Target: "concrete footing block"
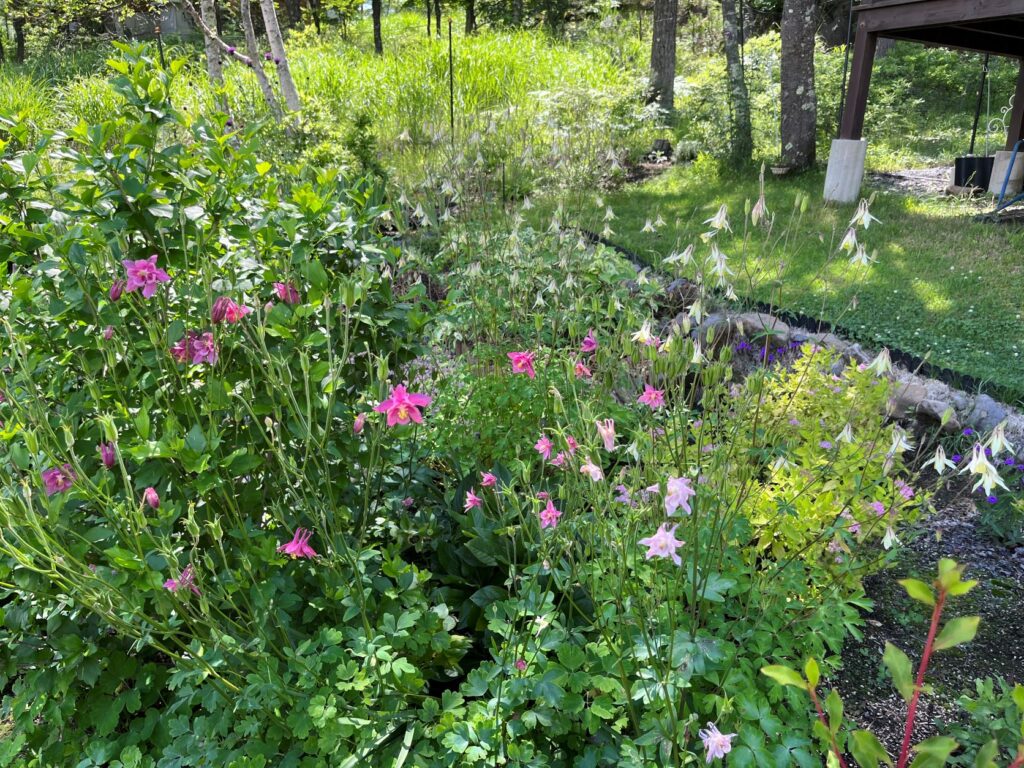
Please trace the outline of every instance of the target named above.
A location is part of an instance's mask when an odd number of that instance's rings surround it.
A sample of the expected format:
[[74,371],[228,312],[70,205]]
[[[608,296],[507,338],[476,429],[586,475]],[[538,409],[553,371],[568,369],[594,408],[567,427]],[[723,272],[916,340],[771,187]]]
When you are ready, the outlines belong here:
[[867,144],[865,140],[834,139],[831,145],[824,188],[824,198],[827,202],[852,203],[859,201],[865,165]]
[[[1003,150],[994,152],[993,168],[990,179],[989,194],[999,195],[1002,189],[1013,152]],[[1014,162],[1006,192],[1007,196],[1013,196],[1019,193],[1024,185],[1024,152],[1018,152]]]

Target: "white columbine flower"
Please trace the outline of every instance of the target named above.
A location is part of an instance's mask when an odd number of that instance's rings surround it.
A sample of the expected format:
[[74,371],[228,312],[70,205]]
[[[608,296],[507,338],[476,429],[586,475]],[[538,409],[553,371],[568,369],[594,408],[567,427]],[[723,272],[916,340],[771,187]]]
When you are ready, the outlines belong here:
[[643,227],[641,231],[644,233],[655,233],[656,231],[655,227],[650,219],[646,219]]
[[983,486],[987,496],[992,495],[993,488],[998,485],[1004,489],[1008,490],[998,471],[988,460],[981,445],[976,444],[973,449],[972,458],[970,462],[961,473],[968,471],[980,477],[971,490],[976,490],[979,486]]
[[631,335],[632,340],[644,345],[650,345],[654,339],[651,329],[649,320],[645,320],[640,329],[640,330]]
[[846,423],[842,431],[835,437],[835,442],[839,442],[854,443],[854,438],[851,423]]
[[727,205],[722,204],[716,214],[712,217],[704,222],[706,224],[710,224],[713,229],[717,231],[725,230],[731,232],[731,228],[728,221]]
[[528,195],[525,195],[523,201],[522,206],[522,210],[530,210],[534,207]]
[[991,450],[994,457],[1004,451],[1013,452],[1015,447],[1005,438],[1005,430],[1006,422],[1004,421],[994,428],[986,444]]
[[611,207],[610,206],[606,207],[606,208],[603,220],[607,222],[614,220],[616,217]]
[[876,376],[881,376],[892,371],[892,366],[890,354],[888,349],[883,347],[874,360],[867,366],[869,370],[873,371]]
[[871,215],[869,211],[869,204],[867,200],[862,199],[859,204],[856,212],[850,223],[851,228],[857,225],[862,226],[865,230],[869,228],[871,222],[874,221],[881,223],[878,219]]
[[839,247],[839,250],[849,253],[853,252],[857,246],[856,231],[851,227],[847,231]]
[[867,253],[866,249],[861,243],[857,243],[856,248],[852,255],[850,257],[850,263],[854,265],[858,265],[866,267],[870,265],[875,259]]
[[887,528],[884,536],[882,542],[883,547],[887,550],[891,549],[895,545],[901,544],[891,524]]
[[938,475],[942,475],[946,468],[955,469],[956,464],[947,458],[943,448],[940,444],[936,450],[935,454],[933,458],[925,462],[922,466],[932,466]]
[[914,448],[906,433],[901,427],[897,426],[893,428],[892,441],[889,452],[891,456]]
[[691,362],[695,365],[701,365],[704,361],[704,356],[702,352],[701,342],[698,340],[694,342],[694,350],[692,360]]

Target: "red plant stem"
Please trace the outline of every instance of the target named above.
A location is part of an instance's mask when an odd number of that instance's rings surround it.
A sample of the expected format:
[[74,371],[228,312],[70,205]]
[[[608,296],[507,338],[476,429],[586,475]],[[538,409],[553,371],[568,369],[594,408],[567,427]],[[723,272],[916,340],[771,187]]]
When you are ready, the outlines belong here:
[[900,755],[896,768],[905,768],[909,757],[911,740],[917,707],[925,675],[934,644],[939,622],[947,595],[946,590],[940,589],[932,614],[931,623],[917,675],[912,698],[908,709]]
[[841,768],[848,768],[839,749],[834,735],[831,731],[828,720],[822,708],[819,700],[814,689],[808,685],[808,691],[813,702],[817,713],[818,719],[830,735],[832,749],[837,758]]
[[1014,761],[1010,764],[1009,768],[1020,768],[1024,767],[1024,746],[1020,747],[1017,755]]

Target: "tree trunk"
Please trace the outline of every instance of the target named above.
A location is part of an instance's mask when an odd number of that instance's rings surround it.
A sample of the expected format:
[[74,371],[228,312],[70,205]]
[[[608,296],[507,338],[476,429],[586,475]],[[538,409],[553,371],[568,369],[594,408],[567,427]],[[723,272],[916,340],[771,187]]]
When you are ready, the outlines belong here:
[[381,31],[382,0],[372,0],[372,18],[374,42],[374,49],[376,54],[383,55],[383,45]]
[[278,119],[282,118],[282,113],[280,105],[260,61],[260,56],[255,32],[251,15],[251,7],[250,0],[240,0],[240,18],[245,38],[247,54],[251,62],[250,67],[253,71],[265,100],[273,115]]
[[[223,74],[221,58],[216,41],[209,35],[204,32],[204,45],[208,74],[213,85],[218,89],[223,87]],[[200,15],[206,28],[217,29],[217,15],[214,0],[200,0]],[[222,98],[218,96],[216,101],[220,102]]]
[[434,0],[435,24],[435,31],[438,38],[442,36],[441,22],[442,16],[441,0]]
[[815,16],[815,0],[784,0],[781,30],[782,41],[781,68],[781,156],[784,164],[800,170],[810,167],[815,162],[816,138],[816,113],[817,109],[814,76]]
[[678,0],[654,0],[653,15],[653,26],[651,54],[650,95],[649,100],[665,112],[671,112],[674,106],[674,83],[676,71],[676,43]]
[[517,27],[520,26],[522,19],[522,0],[511,0],[512,6],[511,15],[512,25]]
[[316,31],[318,35],[322,34],[321,23],[321,17],[320,0],[308,0],[309,8]]
[[475,33],[477,26],[475,8],[475,0],[466,0],[465,23],[465,31],[466,35]]
[[745,83],[744,68],[740,48],[741,39],[739,18],[737,12],[737,0],[721,0],[723,21],[723,34],[727,65],[727,80],[730,94],[731,120],[731,160],[736,165],[748,164],[752,157],[753,145],[748,90]]
[[15,39],[15,61],[18,63],[24,63],[26,56],[26,35],[25,31],[26,21],[25,17],[14,17],[13,24]]
[[[282,94],[286,107],[292,112],[301,110],[301,103],[290,70],[284,46],[283,38],[278,21],[276,11],[273,0],[260,0],[260,4],[271,52],[276,66]],[[259,66],[258,61],[254,66]]]
[[431,0],[426,0],[426,12],[427,30],[427,34],[428,40],[432,35],[432,7]]

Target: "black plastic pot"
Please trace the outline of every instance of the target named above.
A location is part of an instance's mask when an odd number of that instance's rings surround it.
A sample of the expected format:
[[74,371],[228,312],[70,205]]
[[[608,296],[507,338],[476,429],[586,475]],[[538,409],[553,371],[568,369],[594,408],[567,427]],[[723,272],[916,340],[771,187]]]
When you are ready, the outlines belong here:
[[989,185],[994,161],[994,157],[988,156],[966,156],[955,159],[954,185],[960,187],[972,186],[987,189]]

